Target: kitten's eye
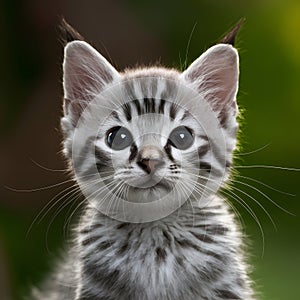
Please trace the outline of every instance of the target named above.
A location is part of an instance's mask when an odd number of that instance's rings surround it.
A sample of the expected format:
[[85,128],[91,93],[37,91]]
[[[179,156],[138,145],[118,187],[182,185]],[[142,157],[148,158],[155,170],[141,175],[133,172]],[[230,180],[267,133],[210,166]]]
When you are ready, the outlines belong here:
[[117,126],[118,127],[114,127],[109,130],[108,131],[106,135],[106,142],[108,146],[114,150],[122,150],[128,147],[132,144],[133,140],[131,133],[127,129],[123,127]]
[[184,126],[179,126],[172,131],[169,137],[169,143],[174,147],[181,150],[185,150],[192,146],[192,145],[194,141],[194,136],[192,130]]

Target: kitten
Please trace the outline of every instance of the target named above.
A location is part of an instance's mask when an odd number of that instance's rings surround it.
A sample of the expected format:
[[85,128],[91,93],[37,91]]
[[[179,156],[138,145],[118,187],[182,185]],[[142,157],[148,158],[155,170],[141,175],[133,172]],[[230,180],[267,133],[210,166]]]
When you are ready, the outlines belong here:
[[42,288],[33,292],[34,299],[137,300],[254,299],[243,255],[242,235],[224,198],[218,195],[218,191],[226,182],[230,173],[238,126],[236,119],[238,112],[236,97],[238,89],[238,54],[233,45],[240,23],[218,44],[210,48],[190,65],[183,73],[175,70],[154,67],[130,70],[120,73],[102,56],[79,36],[68,24],[64,23],[67,42],[63,65],[64,115],[61,121],[64,137],[64,150],[79,186],[86,198],[85,211],[76,229],[73,243],[53,274]]

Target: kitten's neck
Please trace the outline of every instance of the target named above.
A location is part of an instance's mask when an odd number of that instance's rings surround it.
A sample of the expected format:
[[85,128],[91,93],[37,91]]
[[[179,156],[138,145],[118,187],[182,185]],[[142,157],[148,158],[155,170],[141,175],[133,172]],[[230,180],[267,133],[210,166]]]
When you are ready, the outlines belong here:
[[93,206],[89,205],[79,227],[79,230],[88,227],[101,227],[113,230],[120,228],[137,228],[158,227],[167,224],[172,224],[177,225],[183,228],[185,227],[190,228],[195,226],[215,224],[221,224],[227,227],[234,223],[234,217],[229,211],[228,207],[220,197],[214,195],[198,203],[196,200],[188,201],[185,203],[178,209],[164,218],[156,221],[149,222],[133,223],[117,220],[103,214]]

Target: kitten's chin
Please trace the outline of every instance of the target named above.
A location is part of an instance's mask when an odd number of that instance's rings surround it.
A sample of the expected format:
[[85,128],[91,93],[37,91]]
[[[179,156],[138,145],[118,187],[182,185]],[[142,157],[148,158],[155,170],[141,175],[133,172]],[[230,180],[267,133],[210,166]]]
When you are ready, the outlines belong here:
[[130,187],[126,196],[126,201],[137,203],[150,203],[156,201],[157,201],[163,198],[170,192],[170,188],[166,185],[161,184],[157,184],[157,185],[147,188]]

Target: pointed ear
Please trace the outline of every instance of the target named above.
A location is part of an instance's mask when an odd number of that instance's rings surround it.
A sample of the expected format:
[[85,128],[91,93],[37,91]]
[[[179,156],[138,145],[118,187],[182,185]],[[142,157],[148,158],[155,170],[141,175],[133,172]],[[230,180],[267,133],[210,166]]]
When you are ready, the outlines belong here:
[[106,85],[115,81],[120,77],[119,73],[114,69],[110,63],[91,46],[87,43],[83,41],[74,41],[67,44],[64,52],[63,75],[64,99],[64,112],[66,116],[70,115],[71,119],[76,123],[83,110],[92,99],[103,90]]
[[187,70],[184,71],[181,76],[195,87],[202,96],[211,104],[213,109],[218,112],[220,117],[221,112],[227,111],[229,109],[236,109],[236,96],[238,89],[238,85],[239,67],[237,50],[230,45],[224,44],[219,44],[210,48],[190,65]]

